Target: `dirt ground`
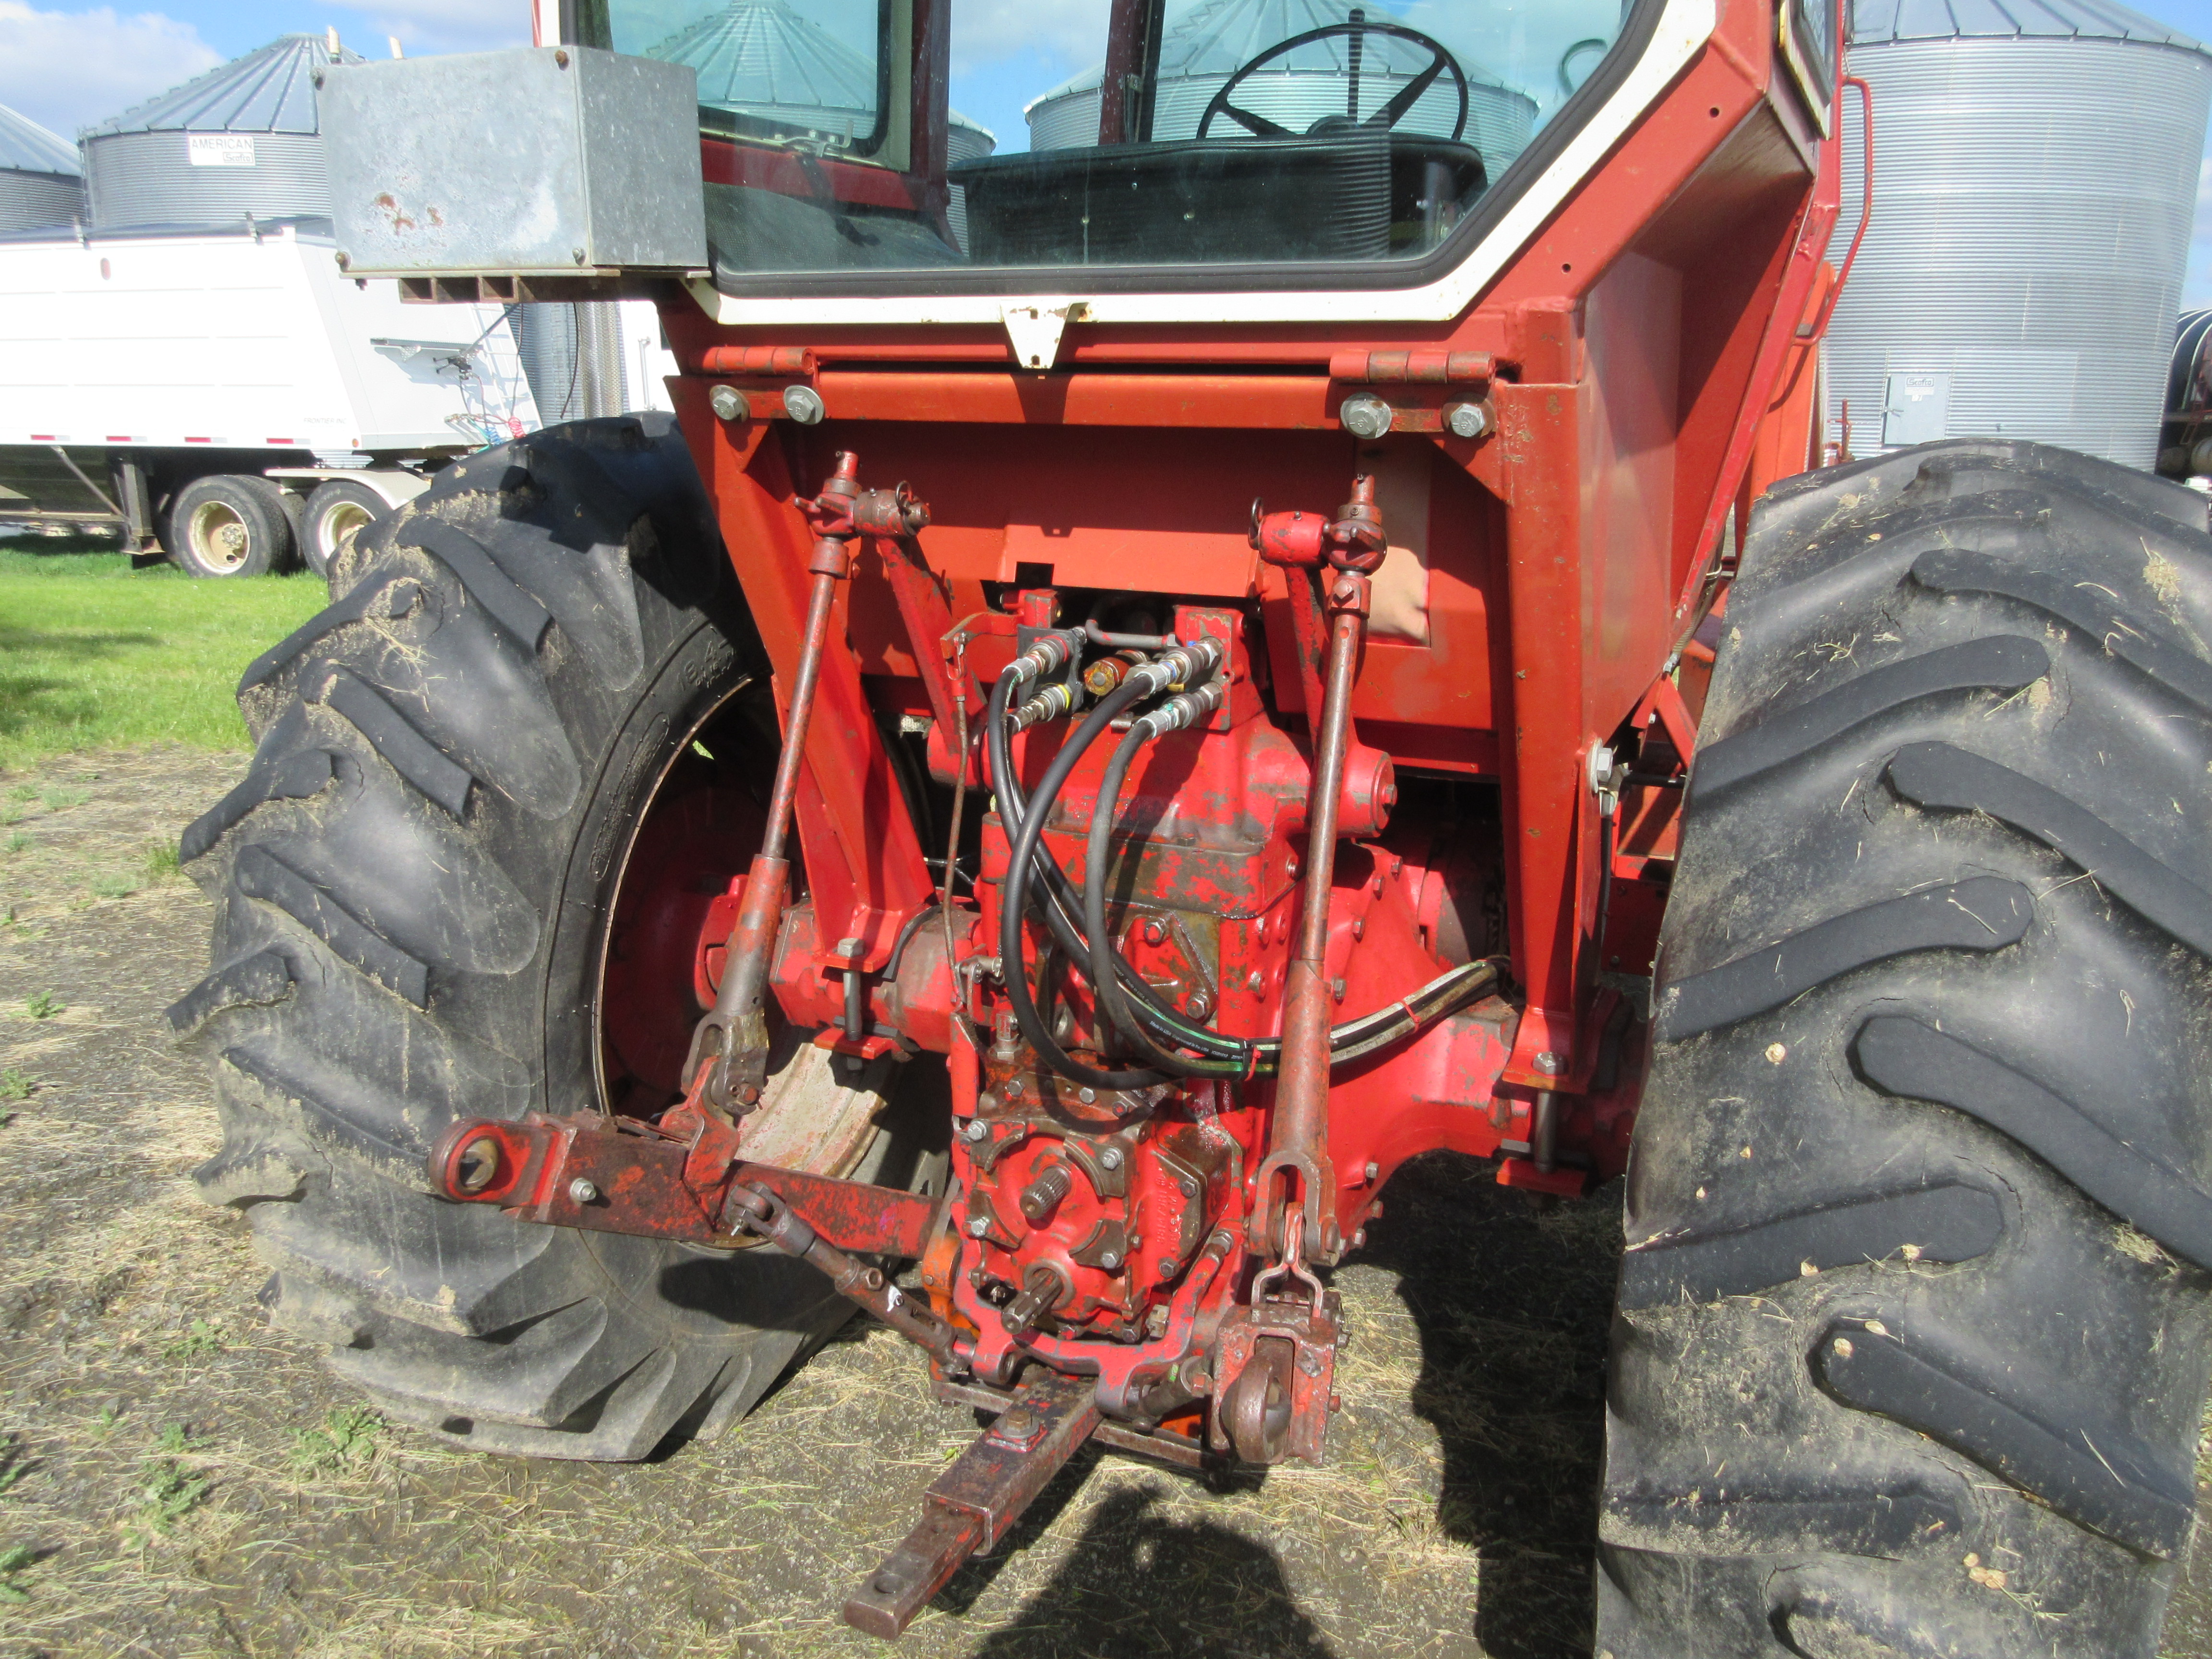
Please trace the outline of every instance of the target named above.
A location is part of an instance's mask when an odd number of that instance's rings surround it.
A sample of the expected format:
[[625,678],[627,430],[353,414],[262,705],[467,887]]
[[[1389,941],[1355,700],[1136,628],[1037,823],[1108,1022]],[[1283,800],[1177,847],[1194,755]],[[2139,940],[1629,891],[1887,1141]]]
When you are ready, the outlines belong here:
[[[202,970],[208,908],[158,851],[231,781],[243,759],[178,750],[72,757],[0,780],[0,1652],[9,1656],[391,1655],[856,1655],[883,1650],[838,1622],[842,1599],[912,1524],[918,1492],[975,1431],[973,1413],[929,1401],[918,1361],[887,1332],[852,1327],[730,1433],[632,1467],[489,1459],[380,1422],[332,1388],[309,1346],[266,1329],[255,1297],[264,1278],[242,1219],[198,1202],[188,1174],[218,1143],[207,1088],[173,1048],[159,1012]],[[1052,1488],[999,1555],[966,1569],[900,1644],[910,1659],[1324,1659],[1488,1654],[1504,1659],[1587,1653],[1605,1329],[1618,1245],[1618,1192],[1540,1214],[1471,1162],[1431,1159],[1400,1176],[1367,1247],[1337,1272],[1350,1333],[1328,1464],[1210,1485],[1120,1455],[1088,1456]],[[2192,1566],[2168,1628],[2168,1659],[2212,1654],[2212,1574]]]

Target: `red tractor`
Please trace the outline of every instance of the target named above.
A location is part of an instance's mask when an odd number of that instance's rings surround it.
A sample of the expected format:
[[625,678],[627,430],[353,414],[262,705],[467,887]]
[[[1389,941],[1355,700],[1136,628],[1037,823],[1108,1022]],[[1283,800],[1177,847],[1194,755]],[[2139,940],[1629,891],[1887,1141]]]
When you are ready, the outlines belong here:
[[[1540,15],[1480,0],[1395,9],[1114,0],[1061,143],[951,161],[951,0],[589,0],[534,52],[332,70],[325,103],[429,87],[335,182],[342,264],[401,274],[423,298],[660,295],[678,416],[580,422],[470,456],[338,557],[329,611],[252,665],[240,694],[258,751],[181,850],[219,906],[210,973],[173,1012],[213,1060],[226,1138],[201,1187],[249,1213],[276,1272],[268,1304],[392,1417],[495,1452],[619,1461],[734,1419],[857,1304],[923,1350],[915,1383],[990,1415],[845,1616],[892,1636],[1090,1440],[1188,1468],[1325,1456],[1340,1310],[1328,1280],[1407,1158],[1451,1148],[1542,1203],[1627,1187],[1599,1559],[1596,1650],[1620,1658],[1807,1654],[2150,1656],[2191,1523],[2212,1254],[2212,555],[2201,495],[2116,466],[2020,442],[1952,442],[1808,473],[1838,194],[1837,17],[1808,0],[1608,0]],[[532,167],[573,141],[590,230],[550,232],[552,256],[481,251],[568,210],[483,172],[486,147]],[[706,256],[622,252],[626,214],[702,233]],[[623,104],[685,67],[673,118]],[[420,132],[454,179],[395,159]]]

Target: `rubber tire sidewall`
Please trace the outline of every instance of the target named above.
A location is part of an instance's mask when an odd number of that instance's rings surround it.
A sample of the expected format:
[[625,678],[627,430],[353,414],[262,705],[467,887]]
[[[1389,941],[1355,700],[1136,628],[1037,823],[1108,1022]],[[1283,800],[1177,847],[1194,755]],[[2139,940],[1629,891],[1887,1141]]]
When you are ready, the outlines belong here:
[[[285,509],[281,488],[268,480],[247,475],[216,474],[197,478],[178,489],[166,514],[164,543],[173,562],[196,579],[216,580],[275,574],[287,568],[295,547],[291,518]],[[191,514],[209,501],[219,502],[234,512],[247,528],[248,545],[246,557],[237,568],[226,569],[206,564],[194,555],[189,528]]]
[[351,479],[325,479],[307,498],[299,527],[298,549],[302,564],[319,577],[328,580],[331,562],[338,548],[324,548],[323,520],[337,506],[355,505],[366,508],[371,523],[392,509],[381,495],[371,487]]

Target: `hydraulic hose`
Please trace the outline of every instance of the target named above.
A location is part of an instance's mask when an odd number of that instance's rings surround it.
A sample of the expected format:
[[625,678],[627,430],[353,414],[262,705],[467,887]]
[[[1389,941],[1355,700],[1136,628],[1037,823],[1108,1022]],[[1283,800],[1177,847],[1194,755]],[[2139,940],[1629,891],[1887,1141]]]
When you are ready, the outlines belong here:
[[[1076,1061],[1046,1031],[1020,967],[1020,921],[1028,905],[1031,874],[1042,877],[1048,887],[1038,908],[1068,958],[1088,966],[1103,1012],[1113,1019],[1123,1009],[1164,1036],[1230,1064],[1218,1071],[1178,1059],[1176,1070],[1186,1075],[1267,1076],[1274,1072],[1280,1051],[1279,1038],[1238,1039],[1194,1026],[1165,1003],[1109,944],[1115,992],[1134,1000],[1112,1004],[1095,987],[1103,981],[1091,944],[1069,912],[1088,913],[1088,893],[1078,895],[1066,875],[1039,847],[1042,824],[1075,763],[1114,718],[1142,694],[1138,683],[1127,683],[1099,704],[1056,756],[1037,792],[1038,811],[1030,814],[1014,767],[1005,717],[1013,682],[1004,674],[994,683],[986,715],[986,741],[1000,817],[1014,846],[1002,903],[1000,948],[1008,997],[1024,1036],[1053,1067],[1086,1086],[1128,1089],[1172,1079],[1154,1071],[1105,1071]],[[1504,962],[1491,959],[1462,963],[1386,1007],[1332,1028],[1329,1037],[1331,1064],[1347,1062],[1411,1036],[1503,982]],[[1127,767],[1125,761],[1116,775],[1099,816],[1109,818]],[[1095,875],[1085,885],[1100,890],[1103,908],[1103,884]]]
[[1114,946],[1105,910],[1112,825],[1129,766],[1156,731],[1149,719],[1138,721],[1119,744],[1103,774],[1089,832],[1083,893],[1085,927],[1089,936],[1088,972],[1101,1012],[1107,1023],[1132,1042],[1154,1066],[1184,1076],[1238,1079],[1249,1073],[1250,1046],[1243,1044],[1246,1058],[1190,1060],[1163,1048],[1132,1012],[1121,992],[1119,970],[1126,966]]
[[[1034,809],[1024,815],[1014,840],[1002,895],[1000,947],[1003,984],[1018,1024],[1035,1052],[1056,1071],[1086,1086],[1118,1091],[1139,1089],[1173,1080],[1173,1074],[1150,1069],[1103,1070],[1075,1060],[1057,1042],[1039,1015],[1023,968],[1023,927],[1032,862],[1050,805],[1083,754],[1120,713],[1157,689],[1151,681],[1133,676],[1097,703],[1055,756],[1037,788]],[[1006,679],[994,689],[992,709],[995,763],[999,735],[1003,729]],[[1088,962],[1087,950],[1075,957]]]
[[[1011,841],[1018,837],[1029,811],[1012,757],[1006,715],[1013,686],[1005,674],[994,684],[986,718],[986,732],[992,781],[1002,823]],[[1239,1059],[1249,1051],[1249,1043],[1188,1024],[1115,951],[1119,987],[1135,1003],[1141,1016],[1184,1045],[1226,1058]],[[1076,918],[1082,914],[1082,898],[1059,865],[1042,853],[1033,860],[1032,873],[1044,883],[1045,892],[1039,908],[1060,948],[1073,960],[1087,963],[1091,954]]]

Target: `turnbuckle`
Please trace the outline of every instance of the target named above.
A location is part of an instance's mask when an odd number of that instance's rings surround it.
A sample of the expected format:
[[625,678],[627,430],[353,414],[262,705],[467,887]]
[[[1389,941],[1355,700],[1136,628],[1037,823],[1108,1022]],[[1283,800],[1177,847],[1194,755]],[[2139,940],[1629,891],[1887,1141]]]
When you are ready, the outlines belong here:
[[755,1233],[784,1253],[811,1264],[824,1274],[840,1294],[928,1352],[944,1370],[956,1374],[968,1368],[956,1330],[926,1305],[908,1298],[879,1268],[834,1246],[764,1184],[741,1183],[732,1186],[723,1212],[724,1224]]

